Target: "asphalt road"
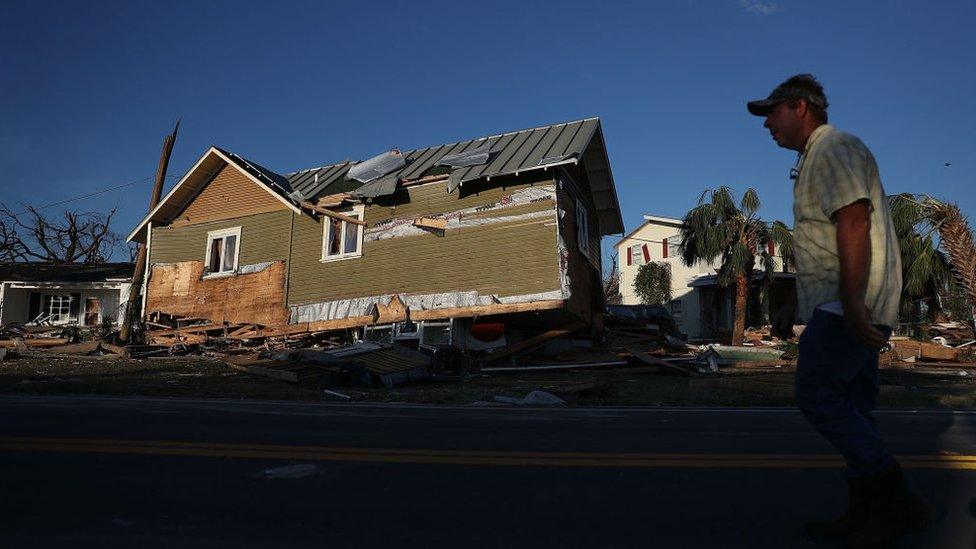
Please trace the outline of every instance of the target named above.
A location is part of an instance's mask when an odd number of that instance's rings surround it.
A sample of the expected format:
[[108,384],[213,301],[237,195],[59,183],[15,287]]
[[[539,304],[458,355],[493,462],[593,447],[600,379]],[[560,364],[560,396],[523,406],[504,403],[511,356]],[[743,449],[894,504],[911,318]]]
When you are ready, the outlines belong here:
[[[64,397],[0,397],[0,547],[579,547],[831,547],[807,540],[800,522],[839,511],[845,499],[839,460],[793,409],[547,409],[306,404],[302,403]],[[914,486],[942,511],[940,524],[908,540],[902,547],[976,548],[976,412],[884,411],[878,415],[890,448],[900,456]]]

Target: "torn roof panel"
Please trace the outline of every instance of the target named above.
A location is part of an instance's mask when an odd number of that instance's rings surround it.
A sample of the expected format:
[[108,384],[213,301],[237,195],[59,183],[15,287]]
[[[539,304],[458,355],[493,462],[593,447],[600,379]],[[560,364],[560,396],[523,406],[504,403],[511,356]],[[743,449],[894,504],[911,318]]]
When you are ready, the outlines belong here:
[[346,176],[349,179],[353,179],[365,183],[378,179],[401,169],[406,165],[406,159],[411,154],[417,151],[412,151],[406,155],[396,149],[379,154],[369,159],[351,166]]
[[319,195],[328,187],[337,182],[342,181],[343,177],[353,163],[350,161],[345,161],[340,163],[296,172],[288,175],[288,178],[295,190],[299,191],[308,198],[313,198]]
[[445,166],[457,168],[482,164],[486,164],[490,157],[490,144],[486,140],[474,148],[457,153],[442,156],[435,164],[437,166]]

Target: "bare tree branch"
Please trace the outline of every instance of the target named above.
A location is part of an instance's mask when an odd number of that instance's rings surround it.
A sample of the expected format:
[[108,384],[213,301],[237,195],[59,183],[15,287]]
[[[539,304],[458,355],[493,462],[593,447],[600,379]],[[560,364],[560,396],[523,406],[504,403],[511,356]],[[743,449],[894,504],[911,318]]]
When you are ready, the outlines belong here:
[[120,240],[119,236],[110,230],[111,221],[117,210],[112,210],[107,214],[92,212],[81,213],[65,211],[61,222],[49,220],[34,207],[26,206],[26,212],[17,213],[0,203],[0,261],[38,261],[58,263],[103,263],[109,259]]

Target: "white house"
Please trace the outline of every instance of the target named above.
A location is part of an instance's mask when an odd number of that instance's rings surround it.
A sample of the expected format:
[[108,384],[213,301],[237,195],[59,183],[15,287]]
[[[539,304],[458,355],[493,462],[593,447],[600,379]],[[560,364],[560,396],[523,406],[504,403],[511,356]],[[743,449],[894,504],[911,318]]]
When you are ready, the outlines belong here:
[[116,324],[120,322],[129,293],[134,265],[130,263],[111,263],[95,265],[78,264],[24,263],[0,263],[0,325],[14,322],[23,323],[38,319],[54,325],[71,324],[95,326],[107,318]]
[[[620,291],[623,304],[635,305],[641,303],[634,291],[633,284],[640,266],[653,261],[670,264],[672,280],[672,300],[669,306],[678,328],[690,338],[714,337],[720,330],[732,328],[733,293],[718,286],[716,273],[719,266],[717,262],[698,262],[690,267],[685,265],[679,253],[681,219],[644,214],[644,222],[615,244],[620,269]],[[750,292],[750,301],[759,316],[768,319],[769,311],[776,311],[786,301],[793,298],[795,291],[792,273],[777,272],[765,303],[765,307],[758,306],[763,299],[759,291]],[[782,262],[772,245],[768,251],[773,255],[777,271],[782,271]],[[757,289],[764,274],[757,270],[752,278]]]

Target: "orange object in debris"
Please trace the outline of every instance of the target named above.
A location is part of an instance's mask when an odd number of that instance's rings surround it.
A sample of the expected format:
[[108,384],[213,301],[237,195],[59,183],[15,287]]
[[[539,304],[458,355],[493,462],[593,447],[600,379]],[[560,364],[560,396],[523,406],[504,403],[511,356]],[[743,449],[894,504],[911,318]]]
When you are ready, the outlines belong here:
[[503,323],[479,323],[477,324],[472,324],[470,330],[471,335],[476,339],[483,342],[489,342],[497,340],[504,334],[505,326]]

